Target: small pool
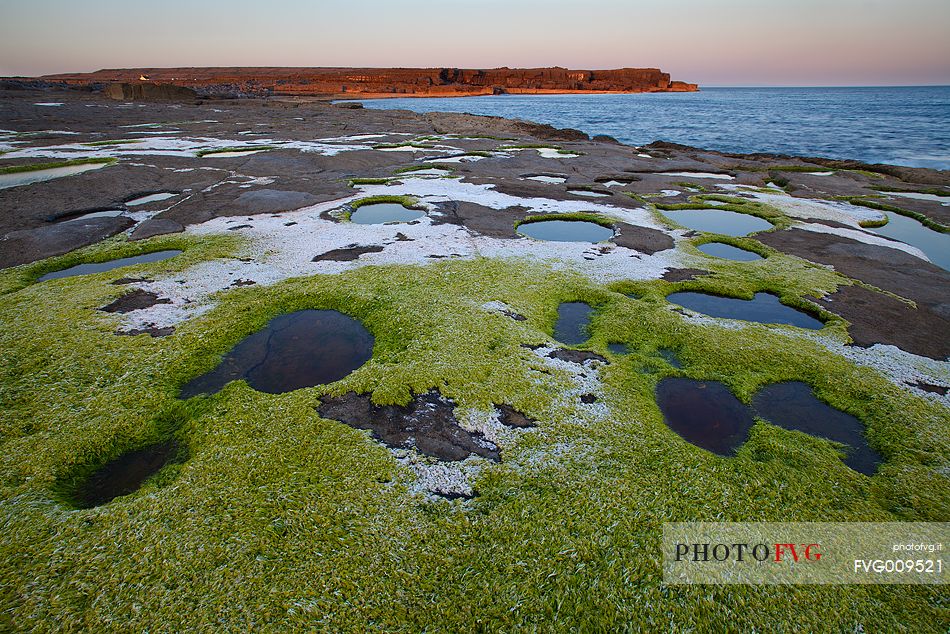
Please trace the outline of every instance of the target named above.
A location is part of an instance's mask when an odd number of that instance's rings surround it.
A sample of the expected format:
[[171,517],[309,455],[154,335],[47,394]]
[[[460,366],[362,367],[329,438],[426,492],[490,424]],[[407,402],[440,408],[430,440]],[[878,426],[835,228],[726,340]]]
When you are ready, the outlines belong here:
[[38,278],[39,282],[48,280],[103,272],[118,268],[137,264],[157,262],[169,259],[182,253],[182,250],[164,250],[131,257],[116,259],[105,262],[81,264],[65,269],[48,273]]
[[771,223],[755,216],[721,209],[691,209],[687,210],[662,210],[663,215],[677,223],[693,230],[715,233],[736,237],[745,236],[755,232],[766,230],[774,227]]
[[699,251],[712,257],[716,257],[736,261],[754,261],[764,259],[756,253],[727,244],[718,242],[708,242],[697,247]]
[[749,410],[724,384],[714,381],[702,381],[686,378],[673,377],[663,379],[657,384],[656,399],[666,425],[688,442],[718,455],[730,456],[745,442],[754,423],[754,419]]
[[882,227],[870,228],[868,230],[880,235],[892,238],[918,248],[926,255],[931,262],[942,269],[950,271],[950,234],[942,233],[929,229],[914,219],[895,213],[887,213],[888,223]]
[[604,197],[608,197],[613,195],[607,192],[601,192],[592,190],[578,189],[570,189],[567,191],[571,194],[579,196],[597,198]]
[[551,184],[561,184],[568,180],[564,177],[556,176],[538,175],[535,176],[531,176],[525,177],[526,180],[530,180],[540,182]]
[[8,188],[31,184],[79,174],[90,171],[103,168],[110,163],[90,163],[52,168],[5,174],[0,174],[0,188]]
[[881,456],[869,446],[865,434],[865,427],[856,417],[836,409],[816,398],[810,386],[801,382],[784,382],[767,385],[754,395],[752,405],[757,415],[768,422],[786,429],[799,431],[843,444],[848,447],[845,464],[856,471],[873,476],[882,460]]
[[582,242],[595,243],[610,239],[614,234],[613,230],[593,222],[586,221],[545,220],[523,223],[517,227],[517,232],[521,234],[538,240],[562,242]]
[[375,339],[358,320],[334,310],[304,310],[275,317],[263,328],[240,341],[221,361],[216,368],[190,381],[181,389],[180,397],[186,399],[201,394],[213,394],[219,391],[228,383],[235,380],[245,380],[253,389],[272,394],[279,394],[307,387],[335,382],[345,377],[371,359]]
[[125,203],[126,206],[136,206],[164,200],[178,196],[178,194],[173,192],[160,192],[143,196],[130,200]]
[[558,306],[558,317],[554,329],[554,339],[568,345],[580,345],[587,341],[590,336],[588,329],[594,310],[589,304],[582,302],[564,302]]
[[808,329],[818,330],[825,326],[823,322],[803,312],[781,303],[777,296],[764,292],[756,293],[752,300],[723,297],[699,292],[678,292],[667,295],[667,300],[694,311],[714,317],[741,320],[760,323],[790,325]]
[[361,206],[351,213],[350,221],[357,224],[381,224],[397,222],[409,222],[424,217],[425,213],[419,210],[409,209],[398,203],[376,203]]

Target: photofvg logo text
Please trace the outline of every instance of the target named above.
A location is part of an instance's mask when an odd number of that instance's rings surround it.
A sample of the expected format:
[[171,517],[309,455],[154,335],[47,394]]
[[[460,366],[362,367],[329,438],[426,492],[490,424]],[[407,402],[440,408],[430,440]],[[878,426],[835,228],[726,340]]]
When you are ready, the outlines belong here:
[[943,571],[943,543],[950,543],[950,523],[695,523],[667,523],[663,530],[663,554],[664,582],[670,584],[850,584],[858,583],[885,584],[941,584],[949,582]]
[[793,543],[789,542],[768,544],[762,543],[753,544],[747,543],[711,543],[707,542],[689,544],[683,543],[676,544],[676,561],[681,561],[685,558],[696,562],[705,561],[715,561],[722,562],[732,559],[740,563],[750,558],[760,562],[772,561],[778,564],[788,559],[794,562],[805,561],[821,561],[820,543]]

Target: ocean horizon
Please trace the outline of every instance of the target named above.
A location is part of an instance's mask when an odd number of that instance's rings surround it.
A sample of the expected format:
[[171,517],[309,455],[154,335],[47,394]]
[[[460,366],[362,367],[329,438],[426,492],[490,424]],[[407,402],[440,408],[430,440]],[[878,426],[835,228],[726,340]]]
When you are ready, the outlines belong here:
[[417,112],[460,112],[534,121],[562,128],[576,128],[590,135],[608,135],[630,145],[644,145],[660,140],[725,152],[746,153],[770,153],[841,159],[948,170],[950,167],[950,86],[887,86],[797,87],[793,86],[745,87],[700,86],[700,91],[692,93],[498,95],[467,97],[400,97],[359,101],[369,108],[411,110]]

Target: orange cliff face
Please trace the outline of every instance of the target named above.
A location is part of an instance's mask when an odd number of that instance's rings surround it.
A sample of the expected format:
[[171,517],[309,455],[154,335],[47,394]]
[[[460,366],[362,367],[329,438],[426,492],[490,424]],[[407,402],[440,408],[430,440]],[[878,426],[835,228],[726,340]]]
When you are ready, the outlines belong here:
[[519,69],[500,68],[483,70],[446,68],[411,69],[309,68],[236,68],[109,69],[88,73],[52,75],[42,78],[77,85],[104,83],[146,83],[169,84],[194,88],[211,95],[240,96],[292,95],[299,96],[453,96],[494,94],[684,92],[697,91],[698,85],[670,80],[670,75],[657,69],[571,70],[557,67],[551,68]]

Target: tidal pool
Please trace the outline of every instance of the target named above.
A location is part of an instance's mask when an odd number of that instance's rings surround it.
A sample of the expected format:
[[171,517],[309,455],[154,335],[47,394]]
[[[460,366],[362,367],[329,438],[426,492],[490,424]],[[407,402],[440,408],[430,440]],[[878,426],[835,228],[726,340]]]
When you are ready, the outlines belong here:
[[727,244],[718,242],[710,242],[698,246],[698,250],[707,255],[720,258],[736,261],[754,261],[764,259],[756,253]]
[[772,224],[765,220],[751,215],[720,209],[692,209],[688,210],[663,210],[662,214],[679,224],[694,230],[720,234],[738,237],[772,228]]
[[867,475],[873,475],[882,461],[881,456],[868,445],[863,424],[855,417],[836,409],[816,398],[810,386],[801,382],[785,382],[767,385],[757,392],[753,398],[752,404],[757,416],[784,429],[800,431],[816,437],[824,438],[848,446],[845,464],[854,470]]
[[564,242],[587,242],[594,243],[604,241],[614,236],[613,230],[593,222],[586,221],[545,220],[523,223],[517,227],[517,232],[521,234],[538,240]]
[[164,200],[178,196],[178,193],[170,192],[160,192],[143,196],[130,200],[125,203],[126,206],[136,206]]
[[333,310],[304,310],[275,317],[265,327],[242,340],[223,358],[216,368],[190,381],[181,388],[180,398],[186,399],[201,394],[214,394],[232,380],[245,380],[253,389],[273,394],[283,393],[307,387],[335,382],[345,377],[367,362],[372,356],[374,337],[358,320]]
[[14,187],[51,180],[58,178],[75,175],[89,171],[103,168],[110,163],[90,163],[66,166],[5,174],[0,174],[0,189]]
[[919,192],[886,192],[887,195],[919,200],[938,202],[945,206],[950,206],[950,195],[944,196]]
[[688,177],[704,179],[716,179],[733,180],[734,176],[723,173],[701,172],[682,171],[677,172],[658,172],[657,175],[683,177]]
[[672,377],[663,379],[658,384],[656,390],[656,400],[668,427],[692,444],[722,456],[733,455],[738,447],[746,441],[754,420],[748,408],[734,396],[724,384],[714,381],[702,381],[686,378]]
[[574,195],[588,197],[608,197],[613,195],[607,192],[602,192],[589,190],[579,189],[568,189],[568,192]]
[[250,155],[265,151],[260,149],[253,150],[238,150],[206,153],[201,156],[201,158],[220,158],[241,157]]
[[76,216],[63,218],[59,222],[70,222],[85,221],[97,218],[106,217],[117,217],[127,212],[122,209],[109,209],[105,210],[95,211]]
[[678,369],[682,369],[683,365],[675,351],[669,348],[659,348],[657,351],[660,356],[672,367]]
[[577,345],[582,344],[589,339],[588,329],[594,309],[588,304],[583,302],[564,302],[558,306],[558,318],[554,327],[554,339],[568,345]]
[[932,263],[946,270],[950,270],[950,234],[942,233],[929,229],[914,219],[895,213],[887,213],[888,223],[881,227],[869,228],[868,230],[877,234],[892,238],[918,248],[925,254]]
[[358,224],[381,224],[393,222],[408,222],[425,216],[424,211],[409,209],[398,203],[375,203],[361,206],[353,212],[350,217],[351,222]]
[[678,292],[667,295],[667,300],[694,311],[715,317],[741,320],[769,324],[781,324],[816,330],[820,329],[824,326],[823,322],[803,312],[781,303],[777,296],[764,292],[756,293],[752,300],[723,297],[699,292]]
[[534,181],[552,184],[561,184],[568,180],[564,177],[555,176],[539,175],[534,176],[529,176],[524,178],[527,180],[532,180]]
[[135,492],[150,478],[175,459],[180,452],[178,444],[172,439],[125,453],[97,469],[73,494],[74,502],[81,508],[91,508],[103,505],[118,497]]
[[102,272],[136,264],[156,262],[165,260],[181,254],[182,250],[164,250],[130,257],[111,260],[106,262],[81,264],[65,269],[48,273],[40,277],[37,281],[41,282],[47,280]]

